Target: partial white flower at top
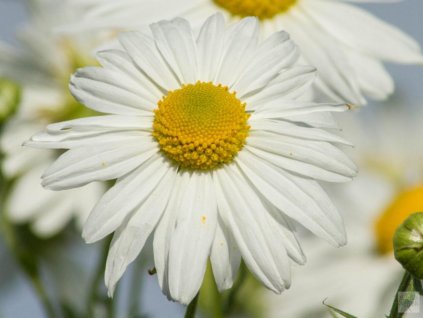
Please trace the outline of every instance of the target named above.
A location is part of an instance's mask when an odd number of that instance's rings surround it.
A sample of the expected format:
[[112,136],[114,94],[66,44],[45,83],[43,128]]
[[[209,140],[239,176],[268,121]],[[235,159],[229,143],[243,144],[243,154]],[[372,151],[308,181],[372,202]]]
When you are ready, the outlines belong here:
[[196,38],[187,20],[179,19],[152,24],[149,33],[129,32],[119,36],[122,49],[99,52],[98,58],[103,67],[82,68],[71,79],[71,90],[75,97],[92,109],[109,115],[86,118],[49,125],[46,131],[35,135],[27,144],[38,148],[68,149],[43,175],[43,186],[57,190],[75,188],[94,181],[116,179],[116,183],[99,201],[85,224],[83,235],[87,242],[95,242],[115,231],[106,266],[106,283],[111,294],[127,266],[137,257],[150,234],[154,235],[154,259],[161,288],[170,298],[185,304],[191,301],[199,290],[209,256],[219,289],[226,289],[231,286],[242,257],[250,270],[266,287],[278,293],[290,286],[290,262],[305,263],[305,258],[294,234],[294,223],[299,223],[335,246],[344,245],[346,240],[342,220],[335,208],[316,180],[336,182],[348,181],[356,172],[354,164],[335,144],[349,144],[324,128],[335,128],[331,113],[348,110],[346,105],[319,104],[298,100],[308,89],[314,77],[314,68],[307,66],[294,66],[300,54],[286,32],[276,33],[264,41],[259,41],[259,24],[256,18],[247,18],[227,28],[222,15],[214,15],[207,20]]
[[[215,12],[222,12],[227,18],[236,19],[248,16],[257,16],[260,20],[265,36],[269,35],[275,31],[286,30],[301,49],[304,60],[318,69],[317,88],[334,100],[359,105],[366,104],[366,97],[382,100],[388,97],[394,90],[394,82],[383,65],[384,61],[407,64],[423,64],[423,58],[418,43],[395,27],[380,20],[364,10],[340,0],[255,0],[119,0],[95,0],[88,2],[92,5],[82,19],[68,29],[72,30],[91,29],[134,29],[158,20],[181,16],[186,18],[195,25],[199,25],[206,17]],[[356,0],[350,2],[377,2],[374,0]],[[77,5],[86,1],[69,0]]]
[[46,152],[23,148],[22,143],[49,123],[92,114],[73,99],[68,90],[68,79],[75,69],[81,66],[92,63],[90,43],[95,46],[99,44],[99,38],[85,35],[60,36],[55,34],[53,29],[61,23],[71,23],[78,15],[74,8],[62,5],[52,0],[31,1],[30,22],[18,35],[21,42],[21,48],[15,48],[0,42],[0,77],[12,79],[22,87],[23,96],[17,112],[5,127],[0,139],[0,147],[5,156],[1,169],[4,175],[14,182],[6,204],[6,212],[11,221],[18,223],[30,223],[34,233],[42,237],[49,237],[61,231],[71,219],[76,218],[77,223],[82,226],[90,210],[104,191],[104,187],[98,184],[93,184],[81,189],[58,193],[43,189],[40,184],[40,173],[56,159],[59,153],[54,151]]
[[[326,298],[326,302],[361,318],[384,317],[389,311],[404,270],[393,256],[393,236],[396,229],[413,212],[423,211],[423,146],[421,142],[423,112],[417,109],[404,111],[399,102],[394,108],[368,109],[356,118],[343,121],[343,126],[356,145],[354,157],[361,171],[356,179],[343,187],[333,188],[329,192],[339,205],[343,206],[344,218],[349,238],[349,245],[336,253],[314,240],[311,236],[303,239],[303,248],[309,252],[310,261],[305,267],[292,271],[295,282],[290,291],[277,298],[267,292],[267,305],[269,317],[281,318],[332,317],[322,303]],[[410,317],[418,317],[410,313]]]

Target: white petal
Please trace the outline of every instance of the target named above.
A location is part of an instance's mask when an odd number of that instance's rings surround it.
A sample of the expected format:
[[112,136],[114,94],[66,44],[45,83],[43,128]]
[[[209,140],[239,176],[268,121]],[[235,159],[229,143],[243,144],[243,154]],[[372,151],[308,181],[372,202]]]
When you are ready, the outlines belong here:
[[55,192],[44,189],[40,183],[40,177],[46,166],[45,164],[41,165],[36,165],[30,170],[17,179],[12,189],[8,199],[7,208],[8,216],[12,221],[20,223],[21,222],[26,222],[37,215],[37,213],[49,208],[56,200],[61,198],[61,195]]
[[[64,27],[65,31],[80,32],[85,30],[108,29],[137,29],[161,19],[171,19],[177,16],[182,16],[186,13],[199,5],[203,5],[204,0],[182,0],[175,2],[171,2],[167,0],[141,1],[133,1],[100,1],[93,6],[85,9],[86,13],[82,16],[82,20],[70,25]],[[84,0],[83,5],[87,6],[88,0]]]
[[219,291],[223,291],[231,288],[235,279],[241,260],[241,255],[236,244],[235,240],[227,227],[223,223],[222,221],[219,221],[217,226],[210,257],[213,273]]
[[31,225],[31,229],[32,229],[34,233],[41,237],[50,237],[56,234],[62,230],[71,219],[74,213],[73,206],[72,198],[62,194],[59,200],[48,206],[37,215]]
[[385,99],[394,92],[394,82],[393,80],[381,62],[374,58],[352,51],[345,51],[355,72],[361,89],[370,97],[374,99],[381,100]]
[[80,73],[76,73],[71,77],[70,88],[71,92],[76,99],[82,104],[96,111],[103,113],[126,115],[131,115],[135,116],[139,115],[148,114],[149,112],[136,106],[138,105],[142,106],[144,102],[140,100],[137,96],[111,85],[101,83],[101,82],[85,78],[81,71],[77,71]]
[[168,273],[171,298],[178,301],[183,304],[187,304],[194,298],[201,286],[210,253],[212,243],[215,235],[217,220],[217,209],[212,180],[210,173],[190,173],[186,172],[188,179],[184,195],[181,199],[180,205],[174,207],[177,211],[174,227],[170,237]]
[[118,228],[114,235],[109,251],[105,272],[105,280],[109,291],[109,295],[112,296],[116,284],[123,274],[130,263],[136,258],[143,248],[146,241],[157,225],[168,203],[176,175],[175,171],[169,170],[151,194],[128,221]]
[[329,33],[339,41],[350,47],[350,49],[363,52],[367,55],[380,59],[403,63],[423,63],[423,58],[418,43],[397,28],[382,21],[361,9],[347,4],[343,4],[335,1],[331,2],[319,1],[310,1],[302,7],[309,15],[313,19],[324,28],[325,31]]
[[292,10],[292,15],[284,17],[284,23],[288,31],[293,37],[300,48],[302,55],[309,63],[317,68],[318,75],[322,82],[322,86],[339,101],[346,101],[358,105],[364,104],[365,100],[360,91],[352,69],[342,50],[327,34],[316,28],[316,24],[311,21],[301,10]]
[[196,45],[193,33],[189,24],[186,20],[178,18],[171,21],[163,21],[153,24],[150,26],[157,46],[167,63],[171,66],[173,71],[177,74],[181,83],[195,83],[198,79],[198,73]]
[[344,182],[351,181],[351,177],[347,177],[341,174],[324,169],[313,164],[291,159],[277,154],[259,149],[252,147],[246,146],[245,148],[250,152],[260,158],[281,168],[301,175],[307,177],[328,182]]
[[148,197],[169,169],[169,164],[158,155],[156,155],[130,174],[118,180],[114,186],[101,198],[89,216],[83,230],[82,235],[88,244],[100,240],[118,228],[129,214],[139,207]]
[[254,109],[259,107],[259,105],[282,99],[285,100],[294,100],[300,97],[304,94],[305,90],[309,88],[311,84],[314,80],[316,75],[316,69],[310,66],[294,66],[282,71],[276,78],[275,78],[259,91],[250,96],[246,96],[244,99],[247,104],[247,109]]
[[339,136],[321,129],[309,127],[304,127],[284,121],[280,121],[268,119],[258,119],[253,117],[249,119],[249,123],[251,127],[251,131],[268,131],[280,135],[282,135],[309,140],[320,141],[340,144],[345,145],[352,146],[352,144],[343,138]]
[[7,153],[2,163],[2,170],[5,176],[9,178],[13,178],[22,174],[30,170],[35,166],[44,162],[53,160],[54,156],[53,151],[43,151],[32,149],[21,147],[22,148],[15,152],[11,153]]
[[269,222],[266,209],[259,198],[237,169],[232,165],[216,171],[215,185],[220,215],[233,234],[243,258],[247,266],[258,279],[268,288],[275,292],[279,293],[290,285],[290,276],[289,259],[283,244],[277,241],[271,232],[269,232]]
[[319,103],[311,102],[298,101],[282,99],[273,99],[266,103],[262,103],[258,104],[256,108],[253,112],[253,116],[259,118],[278,118],[283,119],[284,117],[308,114],[312,113],[323,112],[342,112],[350,109],[348,105],[342,104]]
[[125,130],[132,130],[151,131],[153,123],[153,118],[151,117],[128,116],[118,115],[106,115],[102,116],[96,116],[81,118],[73,120],[56,123],[48,125],[46,130],[50,133],[60,134],[61,133],[66,134],[69,130],[78,131],[99,130],[103,129],[108,131],[112,130],[116,130],[120,131]]
[[[239,153],[237,161],[245,174],[257,190],[270,202],[282,212],[307,228],[318,236],[337,246],[345,244],[345,232],[342,221],[338,213],[319,186],[314,181],[296,177],[277,168],[268,164],[262,160],[245,152]],[[318,192],[322,197],[321,199],[313,194]]]
[[105,105],[109,105],[114,108],[112,113],[117,113],[119,109],[130,112],[137,111],[141,114],[151,111],[156,108],[158,100],[154,100],[154,97],[149,94],[142,88],[142,84],[134,82],[122,73],[111,69],[98,67],[85,67],[77,71],[71,78],[71,91],[76,93],[82,90],[85,97],[81,98],[80,101],[95,110],[102,112],[111,112],[106,110]]
[[119,39],[124,48],[126,49],[129,55],[136,65],[149,77],[153,80],[155,84],[162,88],[165,92],[179,88],[181,84],[175,76],[170,68],[166,64],[157,48],[156,48],[154,40],[149,36],[140,32],[128,32],[120,35]]
[[288,256],[296,263],[303,266],[306,262],[306,257],[295,234],[295,229],[290,219],[281,213],[274,207],[270,204],[267,204],[266,207],[269,212],[269,219],[268,217],[269,225],[269,230],[274,236],[277,241],[283,242],[287,252]]
[[25,119],[25,116],[18,114],[16,116],[7,121],[3,129],[0,139],[0,146],[3,152],[7,154],[16,153],[22,150],[22,142],[26,140],[32,136],[36,132],[44,128],[45,124],[38,122],[34,122],[34,120]]
[[185,193],[185,190],[188,182],[188,178],[184,178],[179,175],[176,179],[174,187],[172,191],[170,199],[162,218],[154,233],[153,247],[154,253],[154,261],[159,284],[164,294],[171,300],[169,285],[169,257],[170,239],[175,223],[176,218],[179,211],[175,207],[180,206],[181,199]]
[[276,154],[290,159],[312,164],[325,170],[349,177],[356,176],[357,170],[354,164],[341,150],[329,143],[316,141],[306,140],[285,136],[281,136],[262,131],[251,131],[246,143],[252,147],[268,152]]
[[286,116],[285,119],[298,124],[304,124],[313,127],[327,129],[340,130],[339,126],[332,113],[326,112],[314,112],[316,113],[300,114],[295,114]]
[[127,78],[138,85],[138,89],[142,92],[146,99],[147,99],[153,103],[157,103],[162,97],[163,93],[158,86],[153,83],[143,72],[140,72],[126,52],[120,50],[112,49],[114,50],[109,50],[97,52],[97,57],[100,63],[105,67],[112,69],[121,73],[125,74]]
[[80,147],[95,146],[111,143],[124,143],[140,139],[151,138],[151,132],[136,130],[124,131],[126,130],[102,129],[92,129],[80,130],[76,129],[68,130],[63,130],[50,133],[48,132],[42,132],[35,135],[28,141],[24,142],[24,146],[36,148],[59,149],[71,149]]
[[82,231],[83,226],[93,208],[98,201],[106,191],[106,184],[99,182],[95,182],[90,184],[83,187],[67,191],[71,196],[73,198],[78,197],[80,200],[73,201],[75,212],[76,221],[78,229]]
[[216,82],[224,85],[230,87],[234,84],[243,70],[254,55],[256,49],[258,44],[259,27],[259,23],[256,18],[248,17],[250,18],[245,18],[231,26],[224,35],[223,52],[215,81]]
[[215,79],[218,66],[220,62],[223,46],[224,37],[223,36],[225,28],[225,22],[223,16],[220,14],[215,14],[207,19],[202,27],[197,40],[198,54],[199,63],[198,63],[200,78],[211,81]]
[[156,143],[147,138],[143,140],[135,140],[123,144],[119,143],[109,143],[96,146],[80,147],[69,150],[59,157],[49,169],[43,174],[43,186],[55,190],[60,190],[78,187],[94,181],[104,181],[116,179],[135,169],[155,154],[159,152]]
[[282,69],[291,67],[298,59],[299,55],[299,51],[297,47],[289,38],[288,34],[284,30],[273,35],[261,44],[255,53],[252,61],[244,70],[237,83],[234,84],[232,88],[237,92],[240,98],[249,93],[257,90],[268,84],[270,80],[274,79]]

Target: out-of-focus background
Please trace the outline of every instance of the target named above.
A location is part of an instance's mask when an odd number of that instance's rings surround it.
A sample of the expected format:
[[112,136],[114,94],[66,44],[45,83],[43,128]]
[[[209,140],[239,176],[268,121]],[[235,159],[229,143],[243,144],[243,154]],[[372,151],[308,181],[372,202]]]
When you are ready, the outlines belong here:
[[[33,290],[27,279],[21,272],[5,251],[4,243],[0,237],[0,318],[40,318],[45,317],[43,311],[37,298],[34,294]],[[53,258],[57,257],[61,259],[57,265],[66,267],[66,277],[61,277],[62,281],[67,282],[61,292],[68,293],[75,293],[74,298],[80,297],[80,293],[87,293],[82,289],[86,286],[75,286],[74,282],[82,281],[80,275],[84,275],[82,269],[78,269],[78,265],[92,271],[98,259],[98,245],[85,245],[81,239],[77,242],[72,241],[67,247],[66,251],[52,250]],[[142,279],[142,300],[140,306],[145,317],[183,317],[184,308],[176,303],[168,301],[158,286],[156,277],[147,275]],[[16,31],[23,26],[28,17],[24,1],[16,0],[0,0],[0,40],[15,46],[21,45],[16,39]],[[131,277],[130,272],[122,280],[123,289],[127,290],[126,286],[130,283]],[[120,307],[124,307],[130,295],[121,295],[120,300]],[[72,259],[77,259],[77,264],[71,262]],[[72,235],[73,241],[77,235]],[[101,312],[97,317],[102,317]],[[63,290],[68,287],[68,291]]]
[[[7,256],[2,242],[0,239],[0,318],[6,318],[43,317],[43,312],[26,278],[16,269],[16,265]],[[383,103],[373,102],[362,111],[363,116],[384,107],[403,107],[411,111],[419,111],[423,106],[423,67],[396,65],[388,65],[389,71],[395,80],[396,86],[396,94],[388,101]],[[403,2],[375,4],[364,4],[360,5],[384,20],[388,21],[401,29],[413,37],[423,46],[423,0],[408,0]],[[142,291],[143,299],[140,305],[143,313],[150,317],[182,317],[184,309],[180,306],[168,301],[162,294],[157,285],[156,277],[146,275],[143,279]],[[27,20],[27,13],[24,4],[18,0],[0,0],[0,40],[15,45],[19,45],[15,37],[16,28]],[[64,260],[75,258],[82,260],[78,265],[92,268],[98,256],[96,246],[86,246],[81,242],[72,243],[69,249],[65,251],[54,251]],[[124,275],[122,285],[129,284],[131,279],[131,272]],[[129,295],[122,295],[120,299],[125,302]],[[69,289],[73,278],[69,277]],[[76,292],[77,287],[69,292]],[[303,297],[302,302],[308,302]],[[348,136],[348,129],[344,132]],[[284,298],[284,294],[278,297]],[[72,263],[67,266],[73,267]]]
[[[384,20],[393,24],[416,39],[422,46],[423,42],[423,27],[422,23],[423,9],[423,1],[419,0],[406,0],[392,3],[372,4],[360,4],[360,6],[368,10]],[[398,94],[404,95],[407,105],[420,105],[423,98],[422,80],[423,78],[421,69],[412,66],[394,65],[389,65],[388,68],[394,79],[396,84]],[[17,44],[15,36],[16,27],[26,20],[26,14],[25,7],[21,0],[0,0],[0,39],[13,44]]]

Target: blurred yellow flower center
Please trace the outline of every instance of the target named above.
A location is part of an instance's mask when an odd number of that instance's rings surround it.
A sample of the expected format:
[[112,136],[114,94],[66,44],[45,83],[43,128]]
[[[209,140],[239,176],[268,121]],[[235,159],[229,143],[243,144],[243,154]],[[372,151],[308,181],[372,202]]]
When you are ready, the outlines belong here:
[[197,170],[208,170],[216,168],[223,164],[231,162],[244,145],[250,128],[247,123],[249,116],[245,110],[245,105],[237,98],[235,93],[230,93],[227,87],[210,83],[198,82],[194,84],[188,84],[179,89],[170,92],[158,103],[158,107],[155,111],[155,117],[153,125],[153,135],[158,142],[162,151],[172,160],[181,167]]
[[393,251],[393,237],[396,230],[405,220],[410,215],[416,212],[423,212],[423,185],[421,185],[402,192],[390,203],[384,213],[376,220],[375,227],[375,232],[378,251],[384,255]]
[[53,105],[40,105],[38,112],[39,119],[49,122],[57,122],[70,120],[84,117],[95,116],[100,114],[79,103],[71,94],[69,90],[69,81],[71,74],[75,72],[78,69],[90,65],[95,66],[99,64],[90,56],[82,53],[71,40],[63,38],[56,43],[58,48],[62,54],[63,58],[63,64],[52,69],[50,78],[55,82],[57,89],[61,94],[62,100]]
[[228,11],[233,15],[243,17],[251,16],[255,16],[262,20],[274,18],[273,17],[288,10],[291,6],[295,4],[298,0],[213,0],[217,5]]

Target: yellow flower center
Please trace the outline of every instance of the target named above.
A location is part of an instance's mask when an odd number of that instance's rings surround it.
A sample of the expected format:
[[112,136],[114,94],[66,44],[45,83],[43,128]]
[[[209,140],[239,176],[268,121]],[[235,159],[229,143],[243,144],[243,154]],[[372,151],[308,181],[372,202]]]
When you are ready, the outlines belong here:
[[393,251],[393,237],[396,230],[405,220],[408,216],[414,213],[423,211],[423,185],[421,185],[402,192],[390,203],[384,213],[376,220],[375,227],[375,232],[378,251],[384,255]]
[[153,125],[153,135],[159,144],[163,153],[181,167],[196,170],[210,170],[232,161],[238,152],[243,148],[250,128],[247,123],[249,116],[245,110],[245,105],[237,98],[235,93],[230,93],[228,88],[220,85],[216,86],[211,83],[198,82],[194,84],[188,84],[179,89],[170,92],[158,103],[158,107],[155,111],[155,117]]
[[293,6],[298,0],[213,0],[217,5],[230,12],[232,15],[241,17],[254,16],[258,17],[261,20],[270,19],[279,14],[285,12]]

